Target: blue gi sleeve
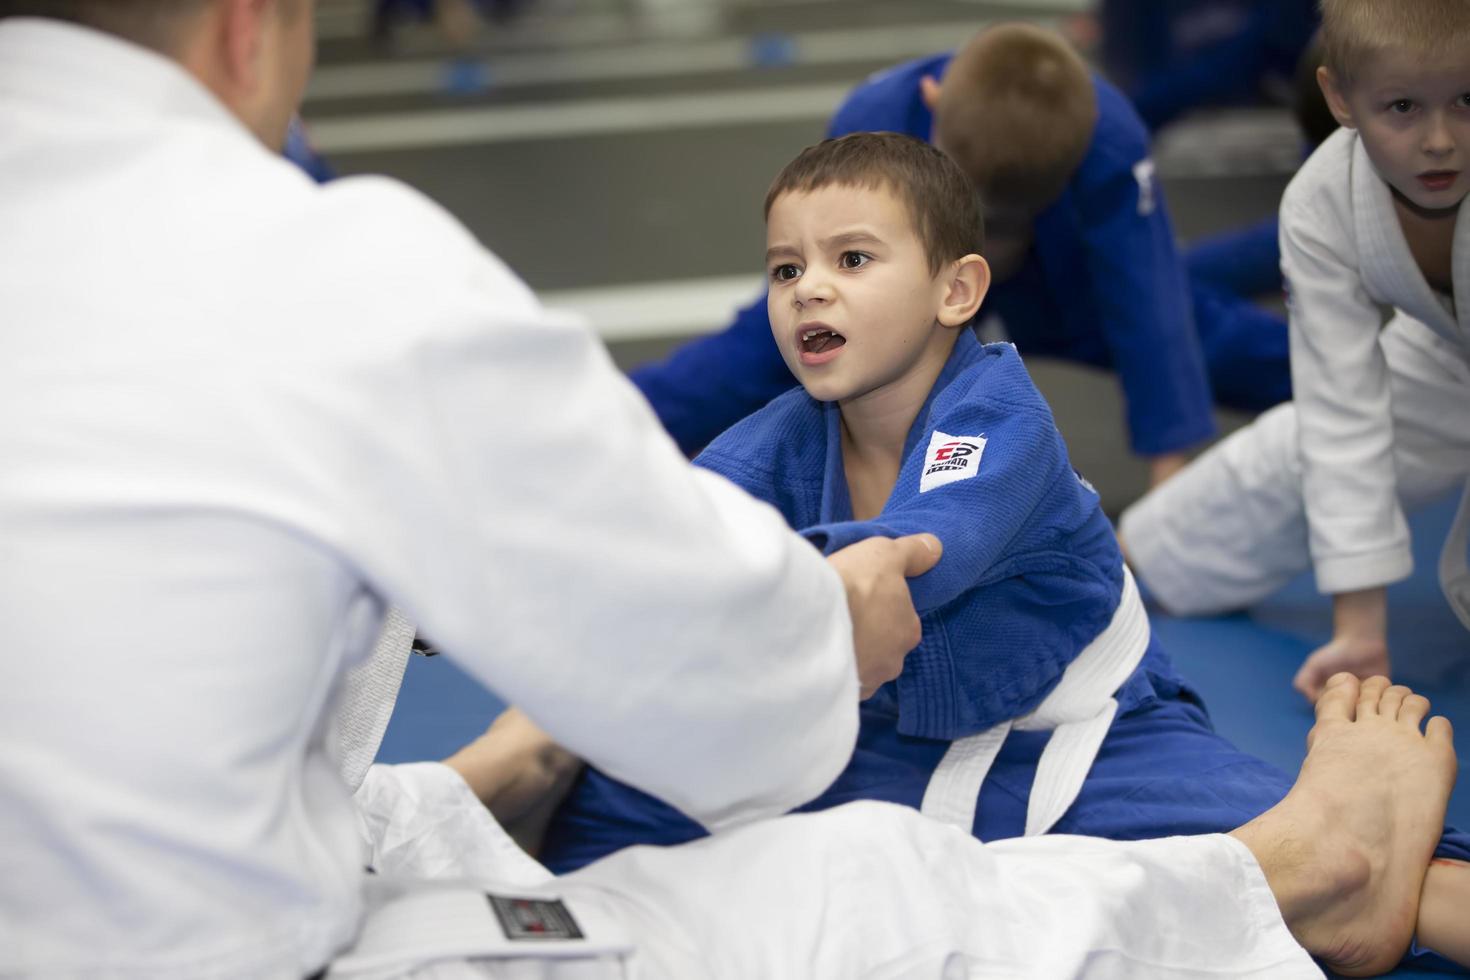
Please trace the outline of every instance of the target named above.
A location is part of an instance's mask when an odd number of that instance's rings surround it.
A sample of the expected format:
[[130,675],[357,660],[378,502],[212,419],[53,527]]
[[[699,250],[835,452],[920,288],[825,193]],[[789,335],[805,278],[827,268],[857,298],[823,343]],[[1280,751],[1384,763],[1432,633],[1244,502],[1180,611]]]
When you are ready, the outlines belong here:
[[[952,406],[931,416],[934,425],[906,458],[894,492],[881,514],[875,520],[830,523],[807,528],[801,532],[826,554],[872,536],[896,537],[929,531],[941,539],[945,553],[934,569],[909,581],[916,610],[922,615],[947,605],[966,591],[1012,574],[1013,542],[1035,519],[1038,506],[1055,480],[1075,480],[1051,416],[1043,407],[1020,407],[984,398],[947,398]],[[964,470],[949,469],[963,461]]]
[[1279,295],[1282,288],[1280,267],[1279,220],[1275,214],[1264,220],[1197,240],[1183,256],[1191,281],[1202,282],[1240,297],[1252,297],[1270,293]]
[[685,344],[662,362],[631,370],[630,378],[650,402],[661,423],[687,455],[692,456],[723,431],[797,383],[788,370],[771,335],[765,295],[739,311],[733,323],[723,331]]
[[[937,400],[929,424],[912,447],[887,506],[875,520],[815,525],[802,533],[827,553],[873,535],[890,537],[928,531],[944,542],[944,556],[935,568],[909,582],[924,634],[889,694],[897,699],[901,733],[928,738],[955,738],[972,734],[1033,708],[1058,680],[1067,662],[1106,625],[1120,595],[1121,563],[1111,531],[1092,491],[1073,473],[1048,409],[1034,390],[1020,398],[977,397],[978,383],[961,393],[948,388]],[[1029,389],[1014,352],[1008,353]]]
[[1087,254],[1087,274],[1098,305],[1101,328],[1122,384],[1133,451],[1146,456],[1182,451],[1212,436],[1215,432],[1209,384],[1192,317],[1188,290],[1172,227],[1142,138],[1136,147],[1109,146],[1093,165],[1085,164],[1072,186]]

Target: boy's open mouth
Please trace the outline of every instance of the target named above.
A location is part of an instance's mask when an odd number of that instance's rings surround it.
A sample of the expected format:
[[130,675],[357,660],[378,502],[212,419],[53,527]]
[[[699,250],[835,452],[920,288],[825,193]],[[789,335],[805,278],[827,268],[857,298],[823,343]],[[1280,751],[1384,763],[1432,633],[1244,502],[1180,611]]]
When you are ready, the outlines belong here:
[[1454,184],[1459,175],[1459,171],[1445,171],[1427,171],[1418,175],[1418,179],[1423,186],[1432,191],[1446,190]]
[[829,329],[820,327],[802,331],[799,337],[801,350],[806,353],[817,354],[836,349],[846,344],[845,337]]

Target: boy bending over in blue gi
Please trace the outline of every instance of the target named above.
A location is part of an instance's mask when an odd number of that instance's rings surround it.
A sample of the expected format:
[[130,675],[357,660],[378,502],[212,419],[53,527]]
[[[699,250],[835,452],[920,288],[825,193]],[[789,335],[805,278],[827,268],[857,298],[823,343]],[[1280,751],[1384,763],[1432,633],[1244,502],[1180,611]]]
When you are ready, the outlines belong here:
[[[1010,344],[982,345],[967,328],[989,286],[978,200],[971,184],[949,157],[919,140],[890,133],[852,135],[807,149],[778,176],[767,197],[769,312],[775,343],[801,384],[717,438],[697,461],[780,509],[788,522],[826,553],[871,536],[935,532],[946,545],[938,566],[910,582],[924,634],[899,676],[864,701],[859,745],[848,768],[811,809],[863,798],[904,803],[987,840],[1055,832],[1128,839],[1227,831],[1277,804],[1292,784],[1284,773],[1239,752],[1212,732],[1202,707],[1151,639],[1149,623],[1094,490],[1073,471],[1050,412]],[[541,857],[555,871],[569,870],[632,843],[678,843],[703,835],[699,826],[662,803],[593,769],[580,780],[548,831]],[[1470,897],[1470,867],[1450,863],[1434,868],[1419,926],[1422,941],[1470,957],[1470,927],[1456,917]],[[1444,856],[1470,859],[1470,838],[1451,833],[1440,845]]]
[[[932,142],[955,159],[985,202],[994,283],[979,314],[983,334],[997,323],[1023,354],[1058,357],[1117,371],[1125,399],[1127,427],[1133,451],[1152,460],[1154,483],[1178,469],[1190,448],[1214,435],[1210,393],[1248,392],[1240,407],[1259,408],[1259,372],[1242,374],[1241,345],[1265,347],[1267,359],[1280,360],[1280,327],[1272,323],[1257,336],[1236,330],[1216,380],[1196,335],[1187,280],[1149,154],[1149,134],[1122,93],[1088,69],[1061,37],[1028,25],[1012,24],[985,29],[957,53],[945,52],[900,65],[862,82],[836,111],[827,134],[833,137],[861,131],[894,131]],[[723,430],[793,385],[792,376],[772,340],[764,301],[745,307],[726,331],[688,344],[663,362],[630,373],[685,452],[696,452]]]

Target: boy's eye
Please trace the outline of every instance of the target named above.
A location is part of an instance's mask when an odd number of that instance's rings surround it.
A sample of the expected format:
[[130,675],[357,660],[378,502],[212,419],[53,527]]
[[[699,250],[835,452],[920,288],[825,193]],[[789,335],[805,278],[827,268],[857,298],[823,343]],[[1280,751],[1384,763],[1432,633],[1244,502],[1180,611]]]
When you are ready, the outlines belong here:
[[787,263],[775,266],[771,272],[771,278],[775,281],[782,282],[794,280],[800,275],[800,270],[796,265]]
[[1462,93],[1457,100],[1457,104],[1462,108],[1470,108],[1470,92]]
[[1389,110],[1396,113],[1406,113],[1412,110],[1414,106],[1413,101],[1408,99],[1399,99],[1388,104]]
[[845,269],[855,269],[860,268],[868,262],[872,258],[864,253],[852,251],[842,253],[839,262],[840,266]]

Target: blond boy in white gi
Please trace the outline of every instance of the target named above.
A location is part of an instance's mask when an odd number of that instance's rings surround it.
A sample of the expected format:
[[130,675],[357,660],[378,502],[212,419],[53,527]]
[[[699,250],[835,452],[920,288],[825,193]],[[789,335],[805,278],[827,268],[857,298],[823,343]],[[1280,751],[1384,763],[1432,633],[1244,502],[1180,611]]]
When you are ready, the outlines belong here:
[[[1132,565],[1162,604],[1176,613],[1203,614],[1250,605],[1311,564],[1320,590],[1333,597],[1333,638],[1309,657],[1293,682],[1304,695],[1314,698],[1332,673],[1346,669],[1361,676],[1388,672],[1386,586],[1410,575],[1413,564],[1404,512],[1462,486],[1470,469],[1470,219],[1465,218],[1470,162],[1470,6],[1461,0],[1322,0],[1324,60],[1318,81],[1342,129],[1322,145],[1290,183],[1281,206],[1282,269],[1288,282],[1294,402],[1273,410],[1204,455],[1176,479],[1124,513],[1120,528]],[[1446,596],[1462,621],[1470,628],[1470,574],[1465,570],[1470,503],[1465,497],[1438,568]]]

